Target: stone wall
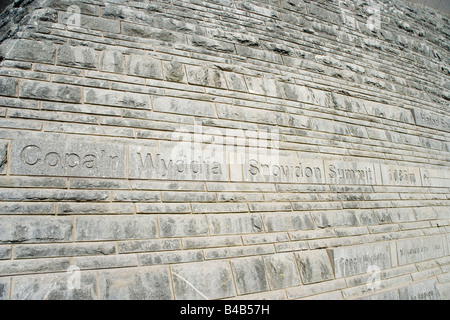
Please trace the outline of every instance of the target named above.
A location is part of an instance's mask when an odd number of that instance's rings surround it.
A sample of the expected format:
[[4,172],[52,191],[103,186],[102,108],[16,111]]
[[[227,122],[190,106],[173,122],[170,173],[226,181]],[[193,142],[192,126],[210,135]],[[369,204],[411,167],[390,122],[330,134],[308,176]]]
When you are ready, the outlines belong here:
[[16,2],[1,15],[0,122],[0,299],[367,299],[450,299],[450,157],[450,29],[448,16],[400,1],[212,0],[96,1],[38,0]]

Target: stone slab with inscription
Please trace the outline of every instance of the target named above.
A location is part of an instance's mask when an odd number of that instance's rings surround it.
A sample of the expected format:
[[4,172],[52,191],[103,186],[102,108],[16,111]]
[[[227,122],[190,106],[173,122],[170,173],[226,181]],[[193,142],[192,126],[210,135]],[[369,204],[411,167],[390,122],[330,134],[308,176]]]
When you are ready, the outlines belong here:
[[65,139],[60,140],[58,139],[32,139],[16,140],[12,141],[11,154],[11,162],[10,173],[14,175],[47,176],[113,178],[126,178],[126,149],[124,145],[98,142],[92,142],[88,139],[81,141],[73,141]]

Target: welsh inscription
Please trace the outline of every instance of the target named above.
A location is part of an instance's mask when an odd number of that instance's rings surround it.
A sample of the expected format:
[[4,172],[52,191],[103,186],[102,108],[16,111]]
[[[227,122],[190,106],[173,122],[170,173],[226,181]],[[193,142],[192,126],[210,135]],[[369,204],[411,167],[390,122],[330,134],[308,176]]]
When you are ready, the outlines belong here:
[[26,139],[13,141],[12,146],[12,159],[10,173],[19,175],[58,176],[62,176],[112,178],[126,178],[126,150],[124,146],[119,144],[115,145],[104,143],[72,141],[63,139],[52,140],[40,139]]
[[413,111],[416,123],[419,126],[450,132],[450,117],[432,112],[425,110],[421,110],[414,107]]
[[445,255],[444,252],[444,247],[443,238],[440,236],[436,236],[434,237],[430,237],[400,240],[397,243],[397,253],[400,266],[408,264],[440,257]]
[[370,266],[376,266],[381,269],[385,269],[391,267],[391,259],[390,255],[389,244],[385,243],[380,244],[364,245],[329,249],[329,253],[332,261],[336,278],[362,274],[366,273]]
[[132,145],[129,150],[129,177],[132,179],[157,179],[180,180],[194,180],[217,181],[228,181],[228,167],[221,161],[201,153],[197,155],[177,152],[182,149],[173,149],[169,148],[161,149]]

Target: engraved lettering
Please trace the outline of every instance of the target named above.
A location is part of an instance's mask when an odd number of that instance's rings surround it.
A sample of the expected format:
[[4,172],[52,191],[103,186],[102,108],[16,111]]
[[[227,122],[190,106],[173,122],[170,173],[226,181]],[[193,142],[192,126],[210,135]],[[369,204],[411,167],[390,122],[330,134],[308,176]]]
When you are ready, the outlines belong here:
[[54,167],[61,163],[61,157],[58,153],[54,152],[51,152],[47,154],[44,159],[45,163],[52,167]]
[[31,166],[36,165],[41,159],[39,158],[39,154],[42,150],[37,146],[35,145],[31,145],[24,148],[21,153],[21,157],[22,161]]
[[83,159],[83,163],[82,163],[86,168],[91,169],[96,167],[96,161],[97,157],[94,155],[88,154],[90,155],[86,155]]
[[67,165],[72,168],[73,168],[77,167],[80,163],[80,158],[77,154],[73,153],[67,153],[66,155],[66,159]]

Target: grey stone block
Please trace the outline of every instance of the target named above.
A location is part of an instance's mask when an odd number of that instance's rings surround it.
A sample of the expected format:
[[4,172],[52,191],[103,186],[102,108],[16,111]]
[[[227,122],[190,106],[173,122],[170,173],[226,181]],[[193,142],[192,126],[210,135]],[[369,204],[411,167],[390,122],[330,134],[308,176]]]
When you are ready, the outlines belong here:
[[435,279],[427,280],[411,284],[405,287],[399,288],[399,300],[438,300],[440,297],[440,293],[436,286],[437,284]]
[[170,62],[163,62],[164,73],[166,82],[167,81],[176,82],[185,82],[186,80],[186,75],[184,65],[179,62],[174,61]]
[[[96,14],[94,14],[98,16],[92,16],[81,14],[79,19],[80,23],[79,27],[87,29],[90,31],[94,30],[95,31],[101,31],[111,33],[120,33],[120,21],[118,20],[106,19],[99,17],[97,12]],[[72,16],[72,12],[62,12],[58,18],[58,22],[62,24],[68,24],[72,28],[79,26],[72,26],[68,20]]]
[[206,216],[197,216],[175,215],[167,216],[169,215],[163,215],[158,218],[161,237],[172,237],[195,236],[208,235],[208,226]]
[[167,97],[154,97],[153,102],[154,110],[157,111],[170,113],[201,116],[211,117],[216,118],[216,112],[213,104],[209,102],[184,99]]
[[57,213],[61,215],[88,214],[134,214],[134,209],[133,204],[129,203],[62,203],[57,205]]
[[0,95],[5,96],[14,97],[18,95],[18,90],[17,92],[18,84],[18,80],[13,78],[1,77],[0,78]]
[[235,234],[252,233],[259,233],[264,231],[263,228],[261,219],[259,215],[237,214],[230,215],[228,214],[216,214],[212,215],[208,215],[209,227],[211,235]]
[[98,296],[96,276],[95,272],[80,272],[77,276],[75,273],[68,272],[62,273],[14,277],[12,288],[12,300],[91,300],[98,299]]
[[94,270],[112,268],[123,268],[138,267],[138,259],[136,254],[123,254],[117,255],[113,255],[99,256],[77,257],[73,257],[73,264],[82,270],[86,269],[90,269]]
[[36,81],[29,80],[25,80],[21,82],[20,89],[20,97],[25,98],[44,100],[61,101],[65,102],[80,103],[81,101],[81,88],[73,86],[58,84]]
[[285,213],[279,212],[281,213],[263,213],[262,218],[264,222],[265,228],[268,232],[287,231],[305,230],[314,229],[314,225],[310,216],[309,213],[303,212]]
[[43,242],[51,242],[72,241],[72,218],[52,217],[24,217],[20,216],[14,217],[10,217],[0,216],[0,243]]
[[6,174],[7,163],[8,155],[8,149],[9,143],[6,141],[0,140],[0,174]]
[[110,50],[105,50],[100,53],[99,68],[100,71],[102,71],[114,73],[123,73],[124,71],[124,57],[122,53],[118,51]]
[[265,291],[269,290],[268,284],[266,278],[266,272],[264,263],[261,257],[250,257],[252,258],[233,259],[231,262],[232,269],[234,276],[236,282],[237,292],[240,295]]
[[307,284],[321,282],[333,279],[333,271],[331,267],[329,258],[327,254],[326,250],[313,250],[315,251],[296,252],[295,256],[298,262],[302,279],[304,284]]
[[165,252],[149,253],[145,253],[139,254],[139,259],[140,265],[144,266],[159,265],[164,265],[176,263],[193,262],[203,261],[203,256],[202,251],[198,250],[184,250],[177,252]]
[[209,262],[200,262],[172,266],[172,278],[174,289],[175,300],[202,300],[217,299],[231,297],[236,295],[233,283],[230,267],[228,261],[213,261]]
[[10,278],[0,278],[0,300],[9,300],[10,292]]
[[131,268],[120,270],[109,270],[99,272],[99,282],[100,292],[102,299],[109,300],[167,300],[172,299],[172,295],[168,267],[141,267],[139,268]]
[[98,64],[97,53],[93,48],[85,47],[78,47],[72,46],[64,45],[58,48],[57,62],[56,60],[57,65],[90,69],[98,69]]
[[44,259],[22,260],[4,260],[0,261],[0,276],[26,274],[40,273],[59,272],[65,271],[69,268],[70,264],[70,258],[55,258],[53,259]]
[[178,239],[165,239],[161,240],[149,240],[127,241],[123,241],[118,243],[118,253],[146,252],[165,251],[177,250],[181,250],[181,241]]
[[191,213],[191,209],[189,204],[179,203],[168,203],[170,204],[164,203],[137,203],[136,205],[137,209],[137,213],[160,213],[164,214],[173,213]]
[[56,48],[51,42],[41,41],[28,40],[24,39],[15,39],[13,40],[7,40],[3,42],[0,46],[0,56],[6,59],[26,61],[44,63],[52,64],[55,62]]
[[0,260],[4,260],[12,258],[11,257],[12,247],[10,246],[0,246]]
[[242,245],[242,241],[240,236],[217,236],[213,237],[207,237],[203,238],[199,237],[195,238],[182,238],[183,248],[186,249],[210,248],[228,247]]
[[162,68],[161,61],[148,56],[142,55],[134,55],[134,54],[127,57],[127,75],[137,76],[154,79],[162,79]]
[[15,245],[14,258],[17,259],[34,258],[57,257],[89,256],[100,255],[107,255],[116,253],[116,249],[114,243],[96,243],[76,244],[69,243],[65,244],[44,244],[22,245]]
[[134,93],[118,91],[101,89],[86,88],[84,98],[86,103],[94,104],[99,105],[105,105],[118,107],[122,107],[142,109],[150,109],[149,100],[148,95],[138,93]]
[[295,259],[292,253],[280,253],[263,257],[266,268],[268,276],[270,286],[271,290],[280,289],[299,285],[301,284],[300,277]]
[[78,241],[101,240],[120,240],[143,239],[151,239],[157,237],[156,217],[150,216],[139,216],[130,215],[126,216],[82,216],[76,218],[76,222],[75,239]]
[[223,72],[219,70],[205,67],[195,66],[186,66],[187,71],[188,83],[198,85],[226,89],[227,87],[226,81]]

